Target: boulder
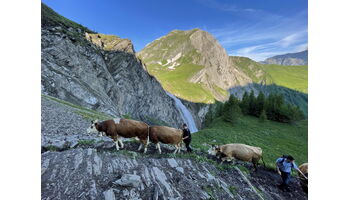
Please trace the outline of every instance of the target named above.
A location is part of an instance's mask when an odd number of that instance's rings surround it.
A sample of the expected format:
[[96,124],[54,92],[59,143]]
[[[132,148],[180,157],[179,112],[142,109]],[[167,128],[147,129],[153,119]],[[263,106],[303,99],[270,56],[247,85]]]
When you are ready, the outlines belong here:
[[132,187],[138,187],[141,182],[141,177],[137,175],[131,174],[124,174],[121,179],[118,180],[113,183],[119,185],[121,186]]
[[116,199],[114,194],[113,189],[109,189],[109,190],[103,192],[103,194],[105,198],[105,200],[115,200]]

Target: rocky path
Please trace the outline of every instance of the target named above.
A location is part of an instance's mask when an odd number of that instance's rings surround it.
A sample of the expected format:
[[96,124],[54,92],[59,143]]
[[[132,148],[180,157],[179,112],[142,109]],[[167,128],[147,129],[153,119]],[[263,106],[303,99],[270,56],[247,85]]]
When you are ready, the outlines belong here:
[[190,154],[184,153],[174,156],[172,154],[174,147],[162,145],[163,154],[159,155],[153,144],[149,147],[149,151],[145,155],[137,151],[138,143],[134,141],[125,142],[124,150],[116,151],[114,142],[110,138],[84,134],[90,122],[75,113],[73,109],[45,99],[42,102],[42,148],[41,161],[42,199],[46,200],[53,199],[106,199],[110,200],[117,199],[193,199],[307,199],[296,179],[292,180],[292,192],[288,193],[280,191],[276,186],[279,182],[279,176],[274,172],[262,168],[253,173],[249,164],[243,164],[250,172],[241,171],[238,166],[225,169],[219,168],[214,164],[196,159],[195,156],[205,157],[205,153]]

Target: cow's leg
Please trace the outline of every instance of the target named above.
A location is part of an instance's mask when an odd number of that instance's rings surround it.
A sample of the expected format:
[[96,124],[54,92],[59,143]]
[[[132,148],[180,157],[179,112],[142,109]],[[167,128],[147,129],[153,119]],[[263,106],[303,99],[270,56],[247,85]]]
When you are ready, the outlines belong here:
[[220,165],[224,163],[225,160],[226,162],[226,157],[221,157],[221,160]]
[[118,140],[119,143],[121,148],[124,148],[124,144],[123,144],[122,140]]
[[142,148],[143,144],[141,142],[140,144],[137,151],[140,151]]
[[118,141],[119,142],[118,136],[114,136],[112,139],[115,141],[116,149],[116,150],[120,150],[119,149]]
[[146,141],[142,141],[144,144],[144,152],[142,153],[146,153],[147,151],[148,143],[147,139]]
[[254,171],[255,171],[259,170],[257,168],[257,164],[256,160],[252,160],[253,165],[254,169]]
[[157,143],[156,146],[157,150],[158,148],[159,154],[161,154],[161,150],[160,143]]
[[181,152],[182,144],[180,144],[182,143],[178,144],[178,149],[177,153],[180,153]]
[[229,160],[233,162],[232,163],[234,166],[236,163],[236,159],[233,157]]
[[222,157],[221,160],[222,160],[220,164],[223,164],[224,161],[231,161],[232,159],[232,157],[226,156],[224,157]]
[[115,141],[116,149],[117,150],[119,150],[118,139]]
[[140,145],[138,149],[139,152],[142,148],[143,145],[144,147],[144,153],[148,152],[147,151],[147,146],[148,146],[147,144],[147,140],[141,140],[140,138]]
[[174,154],[176,154],[179,148],[178,145],[175,145],[176,150],[175,148]]

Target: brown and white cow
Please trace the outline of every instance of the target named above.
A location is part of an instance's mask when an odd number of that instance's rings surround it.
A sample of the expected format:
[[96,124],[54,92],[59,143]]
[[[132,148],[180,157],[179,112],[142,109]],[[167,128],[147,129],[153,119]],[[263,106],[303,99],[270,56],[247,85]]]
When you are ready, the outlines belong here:
[[307,194],[308,190],[308,178],[307,180],[304,176],[308,177],[308,163],[303,163],[303,164],[299,166],[299,170],[305,175],[303,176],[299,171],[298,174],[300,179],[300,183],[302,187],[302,188]]
[[256,147],[243,144],[233,143],[235,144],[227,144],[219,146],[214,147],[208,151],[209,153],[210,154],[216,156],[222,160],[221,164],[225,161],[232,161],[239,160],[253,163],[255,170],[257,170],[257,164],[261,158],[265,166],[262,155],[262,150],[260,147]]
[[129,119],[125,119],[115,118],[117,119],[113,119],[100,122],[98,120],[92,121],[92,123],[89,129],[88,128],[88,132],[94,132],[105,133],[106,136],[110,137],[115,141],[117,150],[119,150],[119,147],[118,142],[121,144],[121,148],[123,148],[123,143],[119,139],[120,137],[127,138],[133,138],[135,137],[139,139],[141,143],[138,150],[141,150],[143,144],[144,148],[144,153],[148,152],[147,151],[147,147],[149,143],[149,127],[146,123],[134,120]]
[[149,133],[150,135],[150,141],[155,144],[156,144],[156,148],[158,149],[159,153],[161,153],[160,143],[168,144],[172,144],[175,145],[176,150],[175,148],[174,154],[177,154],[175,153],[180,152],[182,140],[183,140],[183,134],[182,130],[170,127],[164,126],[151,126],[150,129]]

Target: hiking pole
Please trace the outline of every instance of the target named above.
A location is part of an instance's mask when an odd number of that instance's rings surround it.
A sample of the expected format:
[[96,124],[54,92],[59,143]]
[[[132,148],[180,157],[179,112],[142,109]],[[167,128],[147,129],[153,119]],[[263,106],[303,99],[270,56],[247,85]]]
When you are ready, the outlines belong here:
[[299,169],[298,172],[307,180],[308,180],[308,176],[307,178]]

